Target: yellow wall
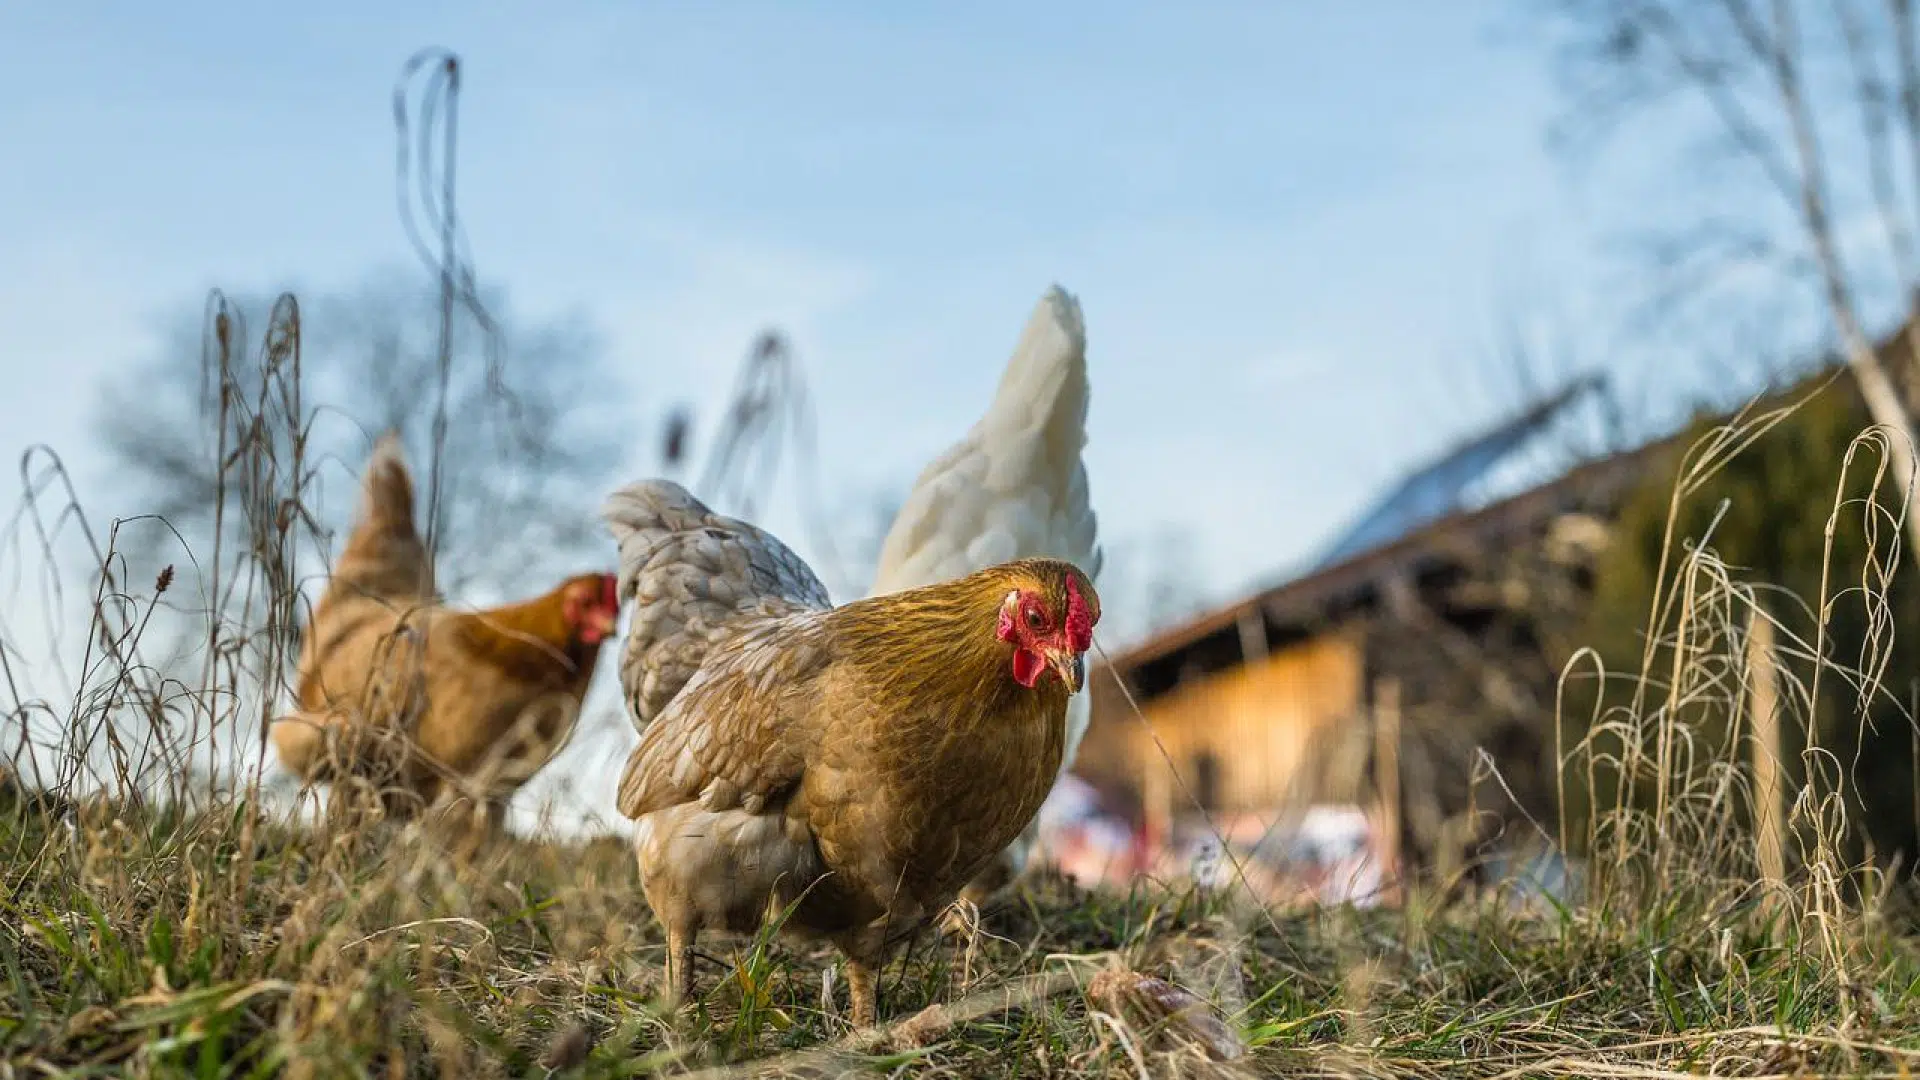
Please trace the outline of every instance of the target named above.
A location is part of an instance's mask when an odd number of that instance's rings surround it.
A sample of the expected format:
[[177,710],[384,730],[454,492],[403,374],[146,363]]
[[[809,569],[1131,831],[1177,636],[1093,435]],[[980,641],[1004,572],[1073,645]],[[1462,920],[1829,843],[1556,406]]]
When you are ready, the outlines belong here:
[[1262,661],[1192,681],[1143,705],[1142,712],[1158,739],[1158,747],[1117,693],[1095,697],[1095,721],[1077,763],[1077,770],[1098,787],[1125,785],[1138,795],[1150,824],[1165,824],[1165,816],[1195,809],[1169,772],[1168,757],[1194,796],[1202,794],[1194,762],[1201,751],[1212,752],[1215,764],[1215,809],[1226,812],[1269,808],[1288,802],[1302,766],[1322,759],[1313,752],[1344,724],[1357,723],[1363,708],[1364,660],[1358,633],[1338,633],[1315,638],[1275,651]]

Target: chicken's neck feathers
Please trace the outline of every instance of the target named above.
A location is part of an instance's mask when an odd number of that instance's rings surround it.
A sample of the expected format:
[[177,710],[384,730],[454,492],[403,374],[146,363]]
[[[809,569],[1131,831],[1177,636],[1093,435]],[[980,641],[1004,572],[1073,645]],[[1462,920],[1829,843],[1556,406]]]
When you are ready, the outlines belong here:
[[[1068,695],[1058,679],[1044,678],[1032,688],[1021,686],[1012,675],[1012,646],[999,640],[993,632],[1006,583],[976,574],[968,578],[889,595],[854,601],[832,612],[837,655],[855,671],[874,704],[874,712],[893,724],[935,723],[944,726],[970,727],[1025,716],[1029,710],[1063,716]],[[941,709],[926,708],[933,700],[946,703]]]
[[435,629],[448,634],[471,659],[521,677],[553,676],[569,680],[590,678],[600,649],[581,642],[565,615],[560,588],[551,593],[518,603],[479,611],[443,611]]

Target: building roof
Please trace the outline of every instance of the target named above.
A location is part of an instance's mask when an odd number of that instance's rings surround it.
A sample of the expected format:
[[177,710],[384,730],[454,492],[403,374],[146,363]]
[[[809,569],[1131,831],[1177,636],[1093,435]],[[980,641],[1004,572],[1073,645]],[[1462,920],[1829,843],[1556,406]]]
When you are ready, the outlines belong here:
[[1470,439],[1402,479],[1329,546],[1309,572],[1326,569],[1404,537],[1417,528],[1483,504],[1502,493],[1486,490],[1499,468],[1542,440],[1575,403],[1590,394],[1605,395],[1607,385],[1603,375],[1592,374],[1576,379],[1560,391],[1536,403],[1494,427]]
[[[1155,634],[1106,659],[1146,699],[1177,683],[1189,665],[1212,671],[1244,661],[1252,632],[1268,647],[1371,605],[1390,578],[1457,561],[1464,548],[1494,546],[1536,529],[1555,516],[1594,500],[1611,500],[1639,479],[1652,457],[1683,447],[1686,427],[1631,449],[1592,458],[1569,469],[1563,465],[1515,494],[1516,469],[1494,484],[1495,475],[1533,447],[1583,398],[1599,401],[1611,423],[1613,405],[1601,378],[1588,375],[1408,475],[1347,529],[1304,574],[1252,593]],[[1846,368],[1840,358],[1830,355],[1748,402],[1737,414],[1783,405]],[[1898,382],[1920,377],[1913,362],[1920,342],[1920,323],[1902,323],[1883,337],[1875,350]]]
[[[1178,680],[1179,670],[1213,642],[1239,656],[1241,626],[1257,617],[1260,634],[1273,643],[1372,602],[1386,578],[1456,559],[1464,546],[1496,545],[1538,528],[1542,523],[1597,495],[1616,492],[1638,480],[1649,457],[1674,444],[1675,435],[1564,470],[1548,481],[1477,507],[1460,508],[1468,488],[1541,430],[1588,387],[1577,384],[1532,407],[1514,419],[1473,440],[1410,476],[1332,547],[1327,558],[1302,575],[1252,593],[1165,630],[1108,658],[1109,665],[1130,677],[1146,697]],[[1368,533],[1386,538],[1366,547],[1348,541]],[[1449,495],[1445,499],[1417,492],[1402,500],[1399,495],[1419,487]]]

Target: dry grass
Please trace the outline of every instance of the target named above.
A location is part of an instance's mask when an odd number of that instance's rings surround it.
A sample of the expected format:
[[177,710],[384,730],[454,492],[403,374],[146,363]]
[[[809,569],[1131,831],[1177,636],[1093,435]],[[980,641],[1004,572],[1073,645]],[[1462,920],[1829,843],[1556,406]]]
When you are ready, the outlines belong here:
[[[923,941],[887,971],[881,1007],[897,1019],[939,1002],[951,1007],[907,1037],[850,1041],[828,955],[765,937],[721,947],[699,966],[700,1001],[686,1016],[663,1015],[654,997],[662,944],[620,842],[507,841],[460,865],[418,826],[385,822],[345,803],[295,821],[263,793],[258,731],[280,688],[299,604],[299,553],[325,541],[311,533],[294,306],[285,304],[270,331],[251,399],[219,400],[235,541],[196,561],[190,591],[208,602],[175,618],[193,648],[164,662],[148,659],[154,616],[177,582],[131,587],[111,529],[92,551],[96,573],[87,656],[61,698],[29,698],[17,663],[1,664],[23,750],[0,798],[0,1076],[621,1076],[701,1070],[832,1073],[850,1066],[920,1075],[1670,1076],[1906,1075],[1920,1057],[1920,946],[1885,877],[1841,862],[1847,800],[1807,791],[1791,805],[1796,844],[1785,880],[1756,887],[1746,765],[1738,750],[1701,744],[1692,725],[1702,701],[1739,709],[1747,691],[1753,585],[1677,538],[1632,706],[1600,718],[1584,741],[1563,748],[1563,785],[1616,791],[1573,845],[1592,851],[1591,887],[1576,905],[1515,905],[1499,894],[1441,903],[1416,889],[1399,912],[1254,910],[1240,895],[1145,883],[1123,896],[1040,880],[986,915],[970,941]],[[1158,975],[1211,1001],[1250,1052],[1223,1063],[1138,1017],[1098,1009],[1079,988],[1115,966]],[[50,507],[38,472],[20,526],[53,544],[55,520],[86,521],[75,506]],[[1821,670],[1873,695],[1884,675],[1867,656]],[[1831,572],[1869,594],[1901,557]],[[238,361],[230,329],[217,333],[211,369],[226,384]],[[1896,517],[1900,506],[1835,509]],[[1788,703],[1817,697],[1789,685]]]
[[[0,840],[9,852],[0,954],[6,987],[0,1034],[13,1075],[251,1076],[256,1075],[518,1076],[539,1074],[558,1055],[568,1076],[636,1075],[751,1061],[845,1037],[844,996],[822,993],[829,957],[781,942],[741,941],[700,967],[702,998],[689,1017],[663,1015],[654,1000],[661,945],[621,844],[509,844],[468,869],[454,869],[416,827],[300,831],[262,821],[246,802],[177,818],[104,803],[61,816],[17,797],[0,818]],[[955,1075],[1154,1075],[1249,1070],[1290,1075],[1776,1075],[1894,1073],[1920,1055],[1920,962],[1911,940],[1876,919],[1798,920],[1747,889],[1705,882],[1657,899],[1526,915],[1489,901],[1436,912],[1416,903],[1402,913],[1326,911],[1253,919],[1229,898],[1145,886],[1129,895],[1087,894],[1045,881],[987,917],[978,942],[926,942],[889,970],[882,1001],[895,1018],[1038,974],[1061,971],[1082,984],[1110,965],[1154,972],[1217,1001],[1254,1050],[1228,1067],[1098,1013],[1072,991],[940,1031],[931,1046],[864,1046],[861,1062]]]

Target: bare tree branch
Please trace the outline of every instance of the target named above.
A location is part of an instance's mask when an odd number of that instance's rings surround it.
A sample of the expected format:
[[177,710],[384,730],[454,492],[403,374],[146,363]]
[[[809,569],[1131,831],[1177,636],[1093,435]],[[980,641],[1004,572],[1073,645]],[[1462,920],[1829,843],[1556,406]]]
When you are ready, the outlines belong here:
[[[1885,316],[1906,316],[1909,336],[1917,333],[1920,218],[1906,208],[1920,205],[1920,51],[1916,47],[1911,0],[1887,0],[1876,17],[1861,0],[1804,0],[1802,7],[1830,14],[1838,34],[1827,34],[1823,22],[1806,34],[1796,0],[1603,0],[1560,0],[1553,8],[1575,30],[1573,56],[1592,85],[1628,87],[1616,99],[1644,107],[1663,100],[1696,100],[1706,106],[1710,130],[1731,144],[1788,216],[1774,222],[1766,205],[1718,205],[1704,211],[1707,229],[1682,229],[1653,262],[1663,272],[1655,310],[1696,302],[1717,288],[1726,270],[1764,259],[1785,275],[1773,295],[1751,290],[1744,303],[1757,314],[1778,309],[1797,276],[1814,285],[1827,324],[1877,423],[1887,430],[1898,482],[1911,488],[1915,477],[1914,428],[1900,388],[1871,342],[1869,327]],[[1844,70],[1845,110],[1815,99],[1812,72]],[[1911,549],[1920,558],[1920,521],[1909,521]],[[1893,296],[1878,277],[1878,266],[1892,268]],[[1857,128],[1865,141],[1857,150],[1843,134]],[[1885,73],[1898,72],[1898,104]],[[1852,227],[1855,222],[1874,224],[1872,237]],[[1723,222],[1735,222],[1730,245]],[[1897,163],[1913,162],[1904,178]]]
[[[503,597],[529,589],[543,573],[564,571],[598,546],[591,508],[622,457],[612,436],[617,418],[592,408],[608,378],[596,332],[583,322],[566,320],[518,326],[503,318],[499,327],[513,360],[499,376],[479,364],[455,364],[448,390],[449,413],[442,472],[440,580],[453,593],[476,589]],[[374,436],[388,428],[402,431],[418,464],[424,464],[437,380],[436,299],[431,291],[397,276],[376,275],[355,288],[317,296],[303,304],[306,340],[303,379],[309,407],[316,411],[310,459],[318,466],[321,523],[339,535],[353,509],[360,465]],[[199,345],[189,343],[183,326],[137,378],[107,387],[98,423],[120,478],[141,509],[163,515],[195,543],[213,543],[234,524],[215,517],[222,450],[207,414]],[[457,353],[487,348],[471,321],[456,321],[454,344]],[[511,418],[501,417],[494,383],[503,378],[517,405]],[[232,372],[238,391],[252,397],[259,372],[244,368]],[[265,307],[258,300],[234,302],[240,325]],[[225,483],[247,485],[249,478],[228,475]],[[497,297],[487,306],[504,311]]]
[[1892,95],[1876,64],[1868,31],[1849,0],[1832,0],[1835,16],[1841,28],[1854,78],[1866,151],[1868,171],[1878,215],[1896,280],[1908,274],[1914,265],[1911,225],[1899,208],[1899,186],[1894,159],[1894,131],[1890,121],[1893,108]]
[[[1859,383],[1872,417],[1892,433],[1888,441],[1898,482],[1911,491],[1916,481],[1913,426],[1898,392],[1862,328],[1829,210],[1828,183],[1815,125],[1803,91],[1797,52],[1798,35],[1789,0],[1773,0],[1774,42],[1773,68],[1783,108],[1790,121],[1800,179],[1800,198],[1807,234],[1820,264],[1826,295],[1851,369]],[[1920,558],[1920,517],[1907,516],[1913,557]]]

